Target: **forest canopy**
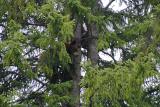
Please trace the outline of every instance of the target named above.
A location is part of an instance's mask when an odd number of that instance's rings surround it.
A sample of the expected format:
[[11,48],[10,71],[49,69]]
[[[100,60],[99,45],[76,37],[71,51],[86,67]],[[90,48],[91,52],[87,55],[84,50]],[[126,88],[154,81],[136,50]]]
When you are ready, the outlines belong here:
[[[108,3],[104,6],[101,0],[0,0],[0,107],[159,107],[160,105],[160,0],[102,0]],[[118,11],[114,11],[112,4],[119,3],[119,5],[125,5],[126,7]],[[117,59],[117,54],[119,54],[119,58]]]

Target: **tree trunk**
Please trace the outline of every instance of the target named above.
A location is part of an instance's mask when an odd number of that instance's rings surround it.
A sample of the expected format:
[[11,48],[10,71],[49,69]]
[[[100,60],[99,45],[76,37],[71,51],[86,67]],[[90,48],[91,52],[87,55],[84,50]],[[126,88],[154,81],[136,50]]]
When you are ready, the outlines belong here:
[[[90,39],[88,43],[88,58],[89,58],[91,62],[93,67],[95,67],[98,63],[98,55],[97,44],[98,34],[98,30],[96,24],[97,23],[91,23],[89,26],[89,37]],[[90,96],[89,101],[90,99],[89,107],[93,107],[93,103],[92,98],[94,95],[94,94]]]
[[72,64],[72,68],[71,66],[72,70],[73,86],[72,94],[73,96],[74,102],[73,107],[80,107],[80,84],[79,86],[81,74],[80,71],[81,73],[81,65],[80,67],[81,59],[81,25],[82,24],[78,23],[75,31],[75,38],[74,38],[76,42],[74,45],[76,45],[76,51],[73,51],[72,55],[71,53]]
[[97,23],[91,23],[89,26],[89,35],[90,41],[88,43],[88,58],[90,59],[93,66],[97,65],[98,61],[98,55],[97,44],[98,34],[98,30],[96,24]]

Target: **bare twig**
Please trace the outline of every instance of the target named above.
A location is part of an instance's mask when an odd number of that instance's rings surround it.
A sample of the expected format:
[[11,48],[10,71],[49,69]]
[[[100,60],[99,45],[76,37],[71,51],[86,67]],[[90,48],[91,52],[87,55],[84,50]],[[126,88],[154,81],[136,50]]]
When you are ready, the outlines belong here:
[[115,0],[111,0],[105,8],[106,11],[109,7]]
[[117,64],[117,62],[114,57],[115,56],[113,56],[110,54],[104,51],[102,51],[103,53],[109,56],[113,59],[114,63]]

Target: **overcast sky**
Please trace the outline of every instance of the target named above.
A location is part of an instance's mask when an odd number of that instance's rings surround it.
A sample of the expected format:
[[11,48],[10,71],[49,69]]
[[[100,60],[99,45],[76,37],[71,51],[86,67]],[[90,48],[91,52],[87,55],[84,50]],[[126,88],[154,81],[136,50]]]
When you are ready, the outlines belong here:
[[[119,11],[124,9],[125,7],[126,9],[126,6],[123,2],[121,5],[120,0],[115,0],[109,8],[111,8],[115,10],[115,11]],[[104,6],[105,6],[112,0],[100,0],[102,1]]]

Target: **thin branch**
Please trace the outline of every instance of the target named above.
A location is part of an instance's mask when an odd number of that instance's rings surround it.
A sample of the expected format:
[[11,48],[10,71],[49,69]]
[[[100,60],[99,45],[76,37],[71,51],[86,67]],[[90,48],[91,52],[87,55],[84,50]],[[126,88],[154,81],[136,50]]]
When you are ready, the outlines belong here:
[[103,53],[109,56],[113,59],[114,63],[117,64],[117,62],[114,57],[115,56],[113,56],[110,54],[104,51],[102,51]]
[[4,27],[5,29],[5,25],[1,23],[0,22],[0,26]]
[[29,25],[36,26],[42,26],[46,27],[47,26],[46,23],[42,22],[33,23],[25,22],[25,25]]
[[0,33],[0,35],[4,36],[6,34]]
[[115,0],[111,0],[105,8],[106,11],[109,7]]
[[40,83],[44,86],[48,85],[47,84],[42,82],[42,81],[36,78],[34,78],[34,80]]

